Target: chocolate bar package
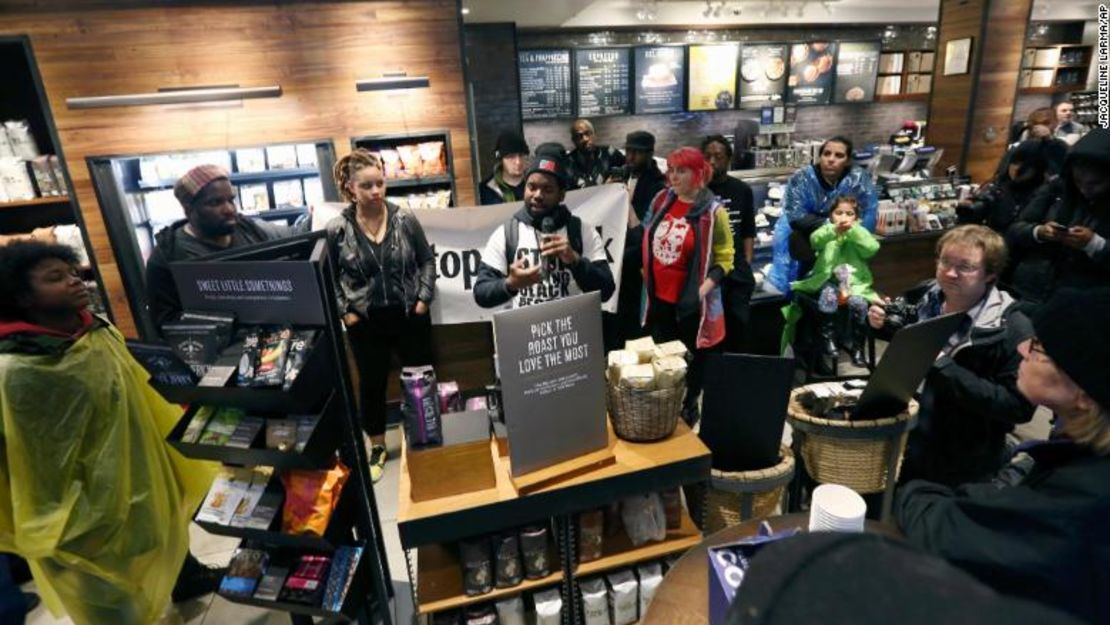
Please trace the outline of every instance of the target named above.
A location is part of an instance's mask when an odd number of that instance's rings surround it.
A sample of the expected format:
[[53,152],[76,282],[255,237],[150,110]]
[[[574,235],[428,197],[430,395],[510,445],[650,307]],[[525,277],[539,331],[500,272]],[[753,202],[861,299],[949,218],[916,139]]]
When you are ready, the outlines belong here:
[[290,389],[306,363],[316,332],[312,330],[295,332],[289,347],[289,353],[286,359],[282,388],[286,391]]
[[297,427],[297,421],[294,419],[269,419],[266,423],[266,447],[270,449],[276,449],[280,451],[290,451],[296,446]]
[[315,606],[320,605],[325,588],[331,558],[319,555],[303,555],[300,559],[293,571],[286,580],[279,597],[280,601]]
[[522,582],[523,576],[520,554],[520,547],[517,535],[512,533],[495,536],[493,539],[494,555],[496,567],[495,572],[495,585],[499,588],[506,588],[515,586]]
[[275,518],[283,506],[284,500],[284,496],[282,492],[275,490],[264,491],[245,522],[243,526],[250,529],[263,530],[268,530],[273,524]]
[[492,591],[493,585],[493,568],[491,560],[489,540],[483,538],[473,540],[461,541],[459,546],[464,578],[463,577],[464,593],[468,596],[475,596],[485,594]]
[[261,342],[259,358],[252,385],[257,387],[276,386],[282,386],[285,376],[285,365],[292,338],[292,330],[288,327],[284,327],[274,332],[267,334]]
[[334,553],[331,569],[325,589],[322,607],[327,610],[337,612],[341,610],[347,591],[350,586],[363,551],[363,547],[351,546],[339,546]]
[[290,571],[288,567],[274,566],[270,566],[258,583],[254,595],[255,599],[267,601],[277,601],[279,594]]
[[229,447],[245,449],[250,448],[258,437],[259,434],[265,426],[265,421],[262,417],[250,416],[243,416],[239,421],[235,429],[232,433],[229,439],[225,444]]
[[262,334],[261,330],[254,329],[248,332],[244,340],[243,347],[243,351],[239,361],[238,370],[238,385],[244,387],[253,385],[258,364],[259,358],[259,353]]
[[207,370],[207,366],[215,363],[223,348],[219,334],[220,326],[214,323],[199,321],[178,321],[162,325],[162,334],[166,341],[178,356],[185,362],[192,367],[198,376],[203,376]]
[[550,565],[548,557],[548,528],[544,526],[532,526],[524,529],[520,535],[520,544],[523,557],[524,575],[529,579],[539,579],[550,575]]
[[220,583],[220,593],[242,596],[251,596],[268,563],[269,558],[268,554],[262,551],[253,549],[238,549],[231,560],[227,573]]
[[403,367],[401,375],[401,380],[403,403],[403,412],[407,438],[411,446],[434,445],[442,443],[442,436],[435,370],[430,366],[419,366],[417,367]]

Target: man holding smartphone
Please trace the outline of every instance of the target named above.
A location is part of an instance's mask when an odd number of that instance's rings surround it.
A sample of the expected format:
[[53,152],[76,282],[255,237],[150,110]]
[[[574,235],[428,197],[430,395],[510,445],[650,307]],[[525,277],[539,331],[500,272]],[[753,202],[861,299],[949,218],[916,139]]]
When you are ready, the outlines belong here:
[[1007,233],[1007,239],[1017,261],[1014,271],[1013,288],[1018,296],[1034,305],[1043,302],[1060,287],[1070,286],[1083,289],[1110,285],[1110,247],[1106,244],[1110,235],[1110,130],[1096,128],[1077,142],[1068,155],[1060,178],[1043,188],[1029,203]]

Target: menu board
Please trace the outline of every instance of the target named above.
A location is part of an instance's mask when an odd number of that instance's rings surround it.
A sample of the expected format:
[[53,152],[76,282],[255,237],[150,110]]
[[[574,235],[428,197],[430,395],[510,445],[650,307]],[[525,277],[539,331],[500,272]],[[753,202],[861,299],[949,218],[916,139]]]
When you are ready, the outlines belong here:
[[681,112],[684,108],[685,48],[676,46],[635,47],[634,54],[635,99],[634,104],[634,113],[641,114]]
[[834,102],[840,103],[869,102],[874,99],[882,43],[876,42],[842,42],[838,45]]
[[837,43],[833,42],[811,42],[791,45],[790,66],[787,95],[787,102],[803,105],[812,104],[828,104],[831,99]]
[[739,60],[739,44],[727,44],[725,45],[693,45],[689,47],[689,69],[688,108],[692,111],[721,110],[733,109],[736,105],[736,78]]
[[740,109],[758,109],[764,106],[782,103],[786,80],[787,44],[768,44],[764,45],[746,45],[741,48],[740,82],[739,87]]
[[518,54],[518,67],[520,87],[522,119],[526,121],[572,116],[571,62],[569,50],[521,50]]
[[575,50],[575,64],[577,71],[578,116],[584,117],[626,114],[630,113],[629,92],[630,56],[628,48],[600,48]]

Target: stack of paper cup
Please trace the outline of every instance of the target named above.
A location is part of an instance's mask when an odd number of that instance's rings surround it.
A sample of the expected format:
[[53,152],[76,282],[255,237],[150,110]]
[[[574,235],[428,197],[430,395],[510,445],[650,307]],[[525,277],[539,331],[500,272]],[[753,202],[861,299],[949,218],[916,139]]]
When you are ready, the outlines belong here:
[[860,532],[864,531],[864,521],[866,513],[866,503],[859,494],[845,486],[833,484],[825,484],[817,487],[813,493],[810,512],[809,531]]

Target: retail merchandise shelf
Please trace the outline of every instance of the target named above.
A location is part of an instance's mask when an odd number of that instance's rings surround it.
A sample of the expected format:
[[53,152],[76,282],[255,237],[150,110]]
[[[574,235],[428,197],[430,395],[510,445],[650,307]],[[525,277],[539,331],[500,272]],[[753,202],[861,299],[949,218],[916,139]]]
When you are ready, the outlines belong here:
[[12,208],[17,208],[35,206],[54,205],[69,204],[70,200],[70,196],[54,196],[50,197],[41,197],[28,200],[21,200],[5,202],[0,202],[0,210]]
[[1024,87],[1019,89],[1019,93],[1023,95],[1040,94],[1047,94],[1064,93],[1077,90],[1082,89],[1084,85],[1076,84],[1071,84],[1067,85],[1059,85],[1047,87]]
[[574,577],[579,578],[664,557],[671,554],[683,552],[699,544],[703,536],[684,509],[680,528],[668,531],[665,539],[658,542],[650,542],[637,547],[633,545],[624,530],[613,536],[606,536],[603,540],[602,556],[595,560],[579,563]]
[[[257,172],[238,172],[230,174],[230,181],[234,184],[244,184],[283,180],[321,175],[319,169],[312,167],[308,168],[274,169]],[[172,188],[177,180],[156,180],[150,181],[140,180],[137,184],[140,189],[146,191]]]
[[882,102],[911,101],[927,101],[929,97],[930,93],[913,93],[909,94],[897,94],[875,95],[875,101]]
[[421,547],[417,550],[417,588],[420,614],[429,614],[499,599],[546,588],[560,583],[563,579],[562,571],[553,545],[549,545],[549,561],[552,565],[553,572],[548,576],[534,580],[526,579],[517,585],[505,588],[496,588],[482,595],[470,596],[463,593],[463,572],[457,552],[452,545],[435,544]]
[[444,175],[442,176],[388,179],[386,183],[388,189],[394,189],[427,186],[451,184],[452,180],[450,176]]
[[419,502],[413,501],[407,464],[402,457],[397,519],[401,545],[407,549],[431,543],[451,542],[473,535],[478,527],[484,532],[493,532],[526,524],[538,518],[557,516],[600,507],[620,497],[645,492],[659,491],[706,479],[710,470],[710,452],[696,435],[681,421],[670,438],[651,443],[633,443],[616,438],[610,429],[609,447],[616,459],[612,464],[579,474],[521,496],[513,485],[508,458],[496,454],[496,443],[491,442],[497,484],[495,488]]

